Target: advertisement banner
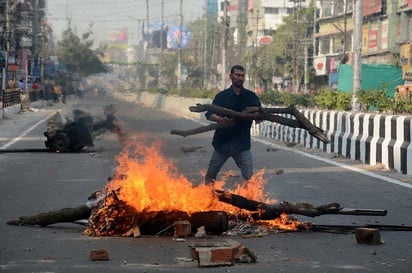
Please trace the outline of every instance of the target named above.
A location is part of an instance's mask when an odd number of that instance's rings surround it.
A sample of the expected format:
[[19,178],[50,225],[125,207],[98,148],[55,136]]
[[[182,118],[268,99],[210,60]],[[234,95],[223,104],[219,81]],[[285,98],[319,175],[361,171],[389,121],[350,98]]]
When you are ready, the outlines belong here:
[[363,54],[368,52],[368,25],[363,25],[362,30],[362,44],[361,53]]
[[380,0],[364,0],[363,3],[363,16],[366,16],[381,12],[382,8],[382,1]]
[[324,57],[315,57],[314,60],[314,67],[316,72],[316,76],[322,76],[327,74],[327,67],[326,63],[327,59],[325,55]]
[[402,68],[403,79],[406,80],[412,80],[412,57],[411,59],[412,52],[411,54],[412,49],[412,45],[410,44],[403,44],[402,46],[401,44],[400,61]]
[[375,22],[371,24],[371,27],[368,36],[368,52],[376,52],[378,48],[378,26],[377,22]]
[[186,26],[182,26],[182,28],[179,27],[181,26],[172,26],[168,28],[167,35],[167,48],[172,49],[180,48],[184,48],[188,46],[192,39],[192,34],[188,29]]
[[387,51],[388,49],[388,20],[386,19],[381,22],[381,51]]

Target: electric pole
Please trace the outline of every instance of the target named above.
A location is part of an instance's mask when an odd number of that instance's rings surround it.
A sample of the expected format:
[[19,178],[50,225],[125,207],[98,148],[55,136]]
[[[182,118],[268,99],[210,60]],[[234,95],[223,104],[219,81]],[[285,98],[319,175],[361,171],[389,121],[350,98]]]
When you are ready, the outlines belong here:
[[361,53],[362,39],[363,9],[363,0],[354,0],[354,38],[352,52],[353,50],[353,76],[352,81],[353,85],[352,96],[352,111],[359,111],[360,106],[358,102],[358,97],[357,99],[358,94],[361,90]]
[[178,50],[178,58],[177,85],[178,90],[181,90],[181,83],[182,65],[181,66],[182,59],[182,46],[183,26],[183,13],[182,15],[183,0],[180,0],[180,30]]
[[227,16],[227,1],[225,0],[224,4],[224,8],[223,13],[224,11],[223,18],[223,39],[222,58],[222,71],[221,75],[222,79],[222,89],[225,89],[226,85],[226,57],[228,32],[227,27],[228,29]]
[[165,46],[163,42],[164,38],[164,0],[162,0],[161,5],[161,20],[160,39],[160,48],[161,52],[159,61],[158,62],[158,88],[164,87],[162,85],[162,83],[161,69],[162,65],[164,56],[164,46]]
[[148,66],[148,46],[149,28],[149,0],[146,0],[146,32],[144,44],[144,78],[145,90],[147,93],[148,89]]
[[204,30],[204,36],[203,34],[204,39],[203,58],[203,87],[206,89],[208,85],[207,84],[207,67],[208,69],[207,62],[207,56],[208,40],[209,22],[208,13],[207,15],[208,5],[208,0],[205,0],[205,7],[206,12]]

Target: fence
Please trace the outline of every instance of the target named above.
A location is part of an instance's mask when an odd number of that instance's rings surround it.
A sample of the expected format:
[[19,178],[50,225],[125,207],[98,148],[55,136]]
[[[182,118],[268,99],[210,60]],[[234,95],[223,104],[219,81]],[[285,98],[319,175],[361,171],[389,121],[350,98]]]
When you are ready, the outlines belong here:
[[17,88],[14,88],[10,89],[5,89],[0,99],[2,102],[3,108],[5,108],[7,107],[21,104],[21,90]]
[[47,98],[43,90],[22,90],[18,88],[11,88],[6,90],[0,95],[1,112],[4,113],[4,111],[9,112],[16,112],[27,109],[31,103],[39,101],[46,99],[51,99]]

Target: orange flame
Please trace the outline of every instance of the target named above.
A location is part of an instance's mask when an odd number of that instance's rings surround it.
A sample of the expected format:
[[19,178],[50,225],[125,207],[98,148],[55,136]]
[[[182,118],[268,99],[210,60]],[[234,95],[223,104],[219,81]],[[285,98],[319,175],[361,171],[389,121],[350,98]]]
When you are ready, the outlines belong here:
[[[233,207],[218,201],[212,187],[202,184],[195,186],[182,174],[178,170],[172,161],[165,158],[161,152],[161,143],[157,141],[151,143],[142,135],[136,135],[134,141],[129,141],[123,150],[116,158],[118,165],[113,180],[106,186],[110,190],[115,190],[120,189],[118,197],[133,207],[138,211],[161,211],[178,210],[190,213],[202,211],[217,210],[233,211]],[[268,194],[264,194],[264,186],[267,181],[263,178],[264,170],[260,170],[248,181],[238,186],[233,192],[253,200],[270,203],[275,201],[268,198]],[[224,181],[217,181],[214,188],[222,189],[225,183]]]
[[273,220],[257,221],[259,222],[266,225],[271,228],[273,229],[282,230],[292,230],[305,229],[307,228],[305,223],[301,222],[295,220],[290,218],[286,213],[282,213],[279,217]]

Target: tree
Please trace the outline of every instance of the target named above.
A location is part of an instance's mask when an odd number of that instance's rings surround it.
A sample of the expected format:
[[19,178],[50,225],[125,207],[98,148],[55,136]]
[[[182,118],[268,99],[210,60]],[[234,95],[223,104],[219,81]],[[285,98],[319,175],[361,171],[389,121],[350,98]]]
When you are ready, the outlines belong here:
[[249,48],[243,58],[243,63],[250,63],[249,74],[254,76],[257,85],[267,90],[271,83],[272,77],[287,78],[292,78],[297,74],[298,78],[298,82],[303,83],[303,76],[295,72],[304,70],[304,59],[300,57],[304,55],[304,48],[299,43],[311,35],[310,31],[313,27],[312,23],[313,19],[313,7],[309,8],[298,8],[293,15],[284,17],[283,22],[276,30],[272,37],[273,42],[267,45],[261,46],[254,48]]
[[68,29],[63,32],[62,36],[62,40],[58,42],[58,55],[61,61],[65,66],[68,73],[72,73],[77,74],[82,77],[88,76],[92,74],[98,73],[102,73],[107,72],[107,68],[103,64],[98,57],[97,52],[92,50],[93,41],[88,39],[91,33],[91,29],[86,33],[82,35],[82,38],[79,38],[72,30],[69,25]]

